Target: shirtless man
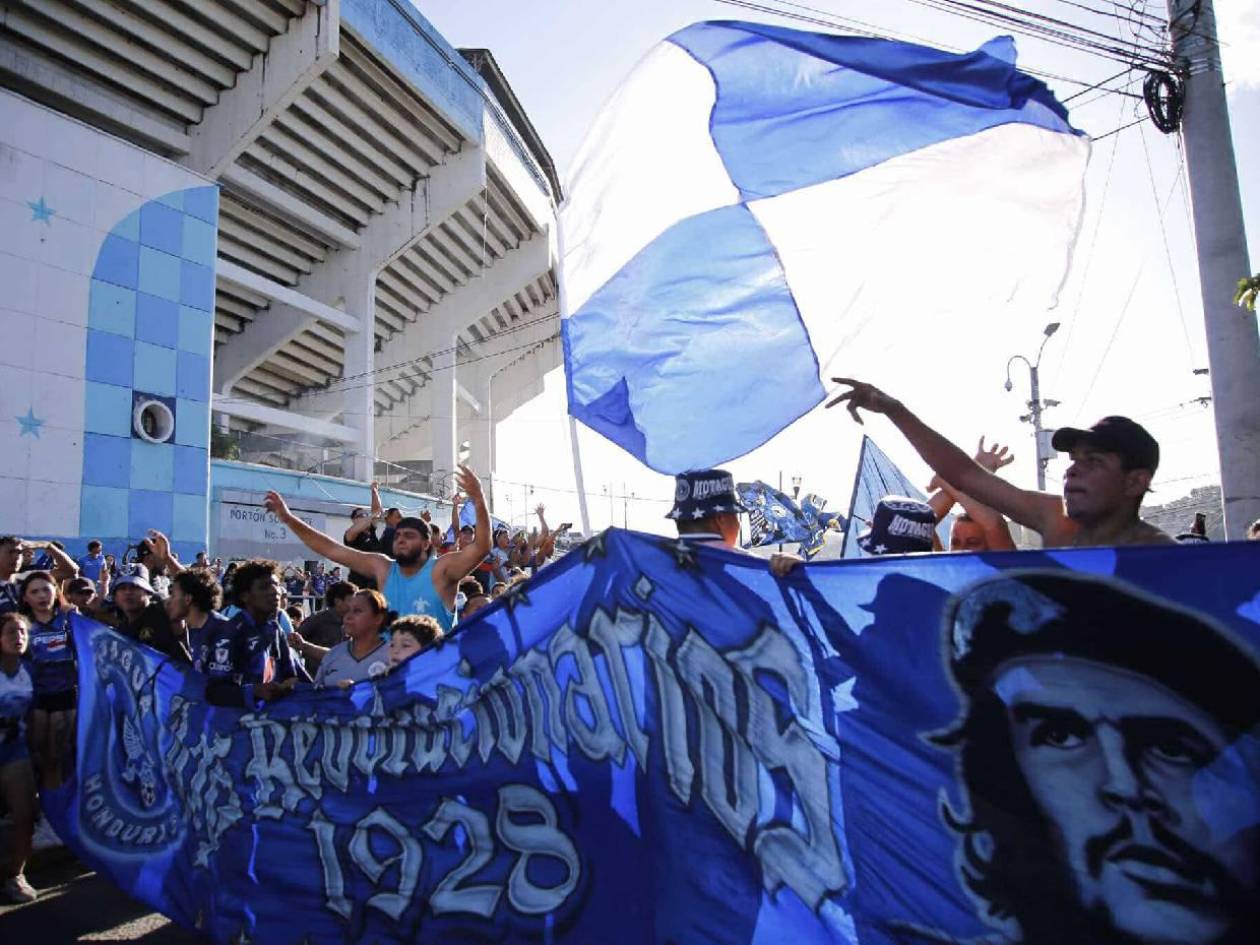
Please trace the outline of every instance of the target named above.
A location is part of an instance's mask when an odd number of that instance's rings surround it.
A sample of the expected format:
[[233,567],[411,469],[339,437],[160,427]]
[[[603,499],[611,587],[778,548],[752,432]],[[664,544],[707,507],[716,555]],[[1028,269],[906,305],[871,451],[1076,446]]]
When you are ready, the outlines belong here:
[[1107,416],[1087,430],[1060,428],[1052,437],[1054,449],[1069,453],[1071,463],[1064,476],[1062,496],[1018,488],[986,470],[912,413],[904,404],[870,384],[846,378],[832,379],[851,388],[829,402],[828,408],[844,403],[856,422],[862,423],[859,409],[886,415],[935,473],[954,488],[1040,534],[1046,547],[1175,544],[1175,539],[1140,518],[1138,512],[1159,462],[1159,445],[1142,426],[1125,417]]

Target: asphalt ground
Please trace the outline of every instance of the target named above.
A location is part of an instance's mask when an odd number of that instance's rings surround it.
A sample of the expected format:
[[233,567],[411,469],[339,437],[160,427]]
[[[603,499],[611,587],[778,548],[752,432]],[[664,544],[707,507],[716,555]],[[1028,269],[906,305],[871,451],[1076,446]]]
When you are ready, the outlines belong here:
[[0,905],[0,941],[7,945],[65,945],[96,942],[136,942],[148,945],[204,945],[205,940],[182,929],[163,916],[127,896],[108,880],[90,870],[63,850],[45,851],[33,858],[26,871],[27,879],[42,893],[35,902],[22,905]]

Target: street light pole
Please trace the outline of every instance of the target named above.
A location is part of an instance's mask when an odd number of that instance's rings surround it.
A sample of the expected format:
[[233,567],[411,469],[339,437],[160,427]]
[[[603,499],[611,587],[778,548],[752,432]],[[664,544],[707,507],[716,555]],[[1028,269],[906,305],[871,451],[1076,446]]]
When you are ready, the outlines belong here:
[[1008,359],[1004,389],[1009,392],[1014,388],[1010,376],[1010,365],[1018,360],[1023,361],[1029,370],[1031,399],[1028,403],[1030,413],[1021,417],[1021,421],[1030,422],[1034,429],[1037,488],[1040,492],[1046,490],[1045,471],[1050,457],[1049,453],[1043,450],[1043,436],[1042,417],[1044,408],[1058,405],[1057,401],[1041,401],[1039,370],[1041,357],[1047,342],[1060,326],[1059,322],[1051,322],[1043,330],[1044,337],[1038,350],[1035,362],[1022,355],[1017,354]]

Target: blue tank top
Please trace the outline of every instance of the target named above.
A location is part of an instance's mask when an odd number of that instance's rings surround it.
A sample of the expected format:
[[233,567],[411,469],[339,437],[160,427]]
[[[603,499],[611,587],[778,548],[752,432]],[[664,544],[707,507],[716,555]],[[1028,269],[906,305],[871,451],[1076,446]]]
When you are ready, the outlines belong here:
[[437,556],[432,554],[424,566],[416,573],[410,577],[403,575],[396,561],[392,563],[382,591],[390,607],[400,615],[416,614],[434,617],[445,632],[449,632],[453,627],[453,614],[448,610],[439,597],[432,578]]

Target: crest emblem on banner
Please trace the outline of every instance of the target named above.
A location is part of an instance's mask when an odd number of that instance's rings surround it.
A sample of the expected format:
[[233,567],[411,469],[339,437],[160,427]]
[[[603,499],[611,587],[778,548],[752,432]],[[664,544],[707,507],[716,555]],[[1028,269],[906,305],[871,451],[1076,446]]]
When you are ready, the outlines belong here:
[[77,769],[82,783],[79,822],[85,842],[114,854],[150,856],[166,849],[183,837],[183,826],[176,812],[175,799],[166,782],[162,757],[158,746],[159,728],[154,705],[150,668],[133,647],[106,633],[92,640],[97,683],[89,697],[81,701],[80,712],[93,730],[102,732],[101,737],[87,740]]

